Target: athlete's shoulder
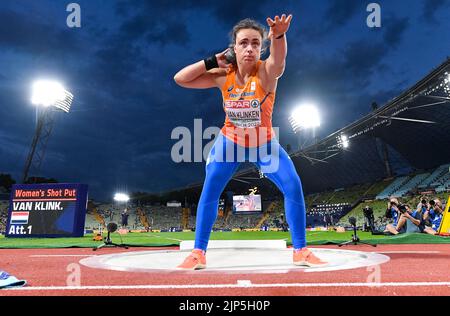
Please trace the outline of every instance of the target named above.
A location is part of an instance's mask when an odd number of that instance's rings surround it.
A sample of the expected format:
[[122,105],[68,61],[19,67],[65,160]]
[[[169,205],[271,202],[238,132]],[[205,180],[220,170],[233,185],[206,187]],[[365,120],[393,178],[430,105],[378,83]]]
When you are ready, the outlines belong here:
[[216,77],[225,77],[227,75],[228,71],[227,69],[221,68],[215,68],[208,71],[211,75],[212,75]]
[[222,90],[223,86],[227,80],[227,73],[228,73],[227,69],[219,68],[215,68],[208,71],[208,72],[212,77],[216,85],[220,90],[221,88]]

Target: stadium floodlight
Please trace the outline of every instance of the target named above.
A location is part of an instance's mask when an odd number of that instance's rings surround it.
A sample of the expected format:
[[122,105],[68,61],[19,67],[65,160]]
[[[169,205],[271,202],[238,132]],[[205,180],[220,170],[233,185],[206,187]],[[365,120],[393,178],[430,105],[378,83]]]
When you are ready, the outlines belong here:
[[37,106],[36,111],[37,122],[36,123],[36,129],[25,165],[22,180],[25,184],[29,179],[29,174],[34,173],[36,177],[39,174],[41,165],[43,161],[47,143],[53,129],[54,117],[55,113],[59,111],[69,113],[74,97],[71,93],[67,91],[61,83],[55,81],[45,80],[37,80],[32,87],[32,92],[31,103]]
[[349,143],[349,139],[346,135],[342,134],[338,136],[337,137],[337,144],[339,148],[341,148],[345,149],[349,147],[350,141]]
[[343,135],[342,138],[343,149],[344,148],[348,148],[349,146],[349,141],[347,136]]
[[321,123],[319,113],[317,109],[314,105],[307,104],[297,107],[293,112],[289,119],[290,122],[295,133],[296,132],[305,129],[319,127]]
[[447,94],[448,95],[450,96],[450,74],[448,74],[445,80],[446,85],[444,86],[444,90]]
[[33,84],[32,91],[32,96],[31,100],[32,104],[39,106],[47,107],[52,106],[65,112],[68,113],[73,100],[73,95],[67,91],[61,83],[55,81],[45,80],[38,80]]
[[127,194],[121,193],[116,193],[114,196],[114,200],[118,202],[127,202],[131,199],[130,198]]

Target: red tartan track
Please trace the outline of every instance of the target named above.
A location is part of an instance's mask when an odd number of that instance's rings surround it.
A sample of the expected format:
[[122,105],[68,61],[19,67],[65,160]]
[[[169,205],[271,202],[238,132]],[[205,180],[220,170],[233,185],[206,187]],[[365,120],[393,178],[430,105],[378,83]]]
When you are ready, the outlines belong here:
[[[379,245],[376,249],[362,245],[345,247],[344,249],[382,253],[390,257],[390,261],[380,266],[380,286],[368,286],[374,271],[366,268],[328,272],[306,273],[302,271],[295,271],[284,274],[229,274],[209,273],[205,274],[174,272],[145,273],[113,271],[89,268],[81,265],[80,289],[66,289],[67,281],[71,272],[66,271],[69,265],[89,256],[123,252],[123,249],[102,249],[95,253],[90,249],[40,249],[0,250],[0,269],[28,282],[26,289],[14,290],[0,290],[2,296],[33,296],[74,295],[81,296],[106,295],[135,296],[139,295],[162,296],[250,296],[365,295],[450,295],[450,245],[414,245]],[[254,287],[237,286],[239,280],[250,281]],[[159,250],[168,248],[132,248],[127,251]],[[99,289],[90,289],[86,286],[103,286]],[[184,288],[167,288],[170,286],[184,286]],[[324,246],[324,248],[338,248],[335,246]],[[152,288],[152,286],[163,286],[160,288]]]

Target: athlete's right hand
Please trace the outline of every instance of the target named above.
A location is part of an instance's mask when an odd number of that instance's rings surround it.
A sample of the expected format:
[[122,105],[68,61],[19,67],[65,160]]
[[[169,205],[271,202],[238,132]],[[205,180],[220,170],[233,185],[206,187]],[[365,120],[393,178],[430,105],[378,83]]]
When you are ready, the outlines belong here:
[[227,48],[227,49],[220,53],[216,54],[216,56],[219,67],[220,68],[228,69],[232,64],[228,63],[227,59],[226,59],[225,55],[229,50],[231,48]]

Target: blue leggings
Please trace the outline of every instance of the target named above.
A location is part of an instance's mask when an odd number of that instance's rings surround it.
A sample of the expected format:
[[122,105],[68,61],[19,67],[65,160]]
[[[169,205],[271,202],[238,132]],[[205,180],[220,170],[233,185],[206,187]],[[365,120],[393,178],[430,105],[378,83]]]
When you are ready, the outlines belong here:
[[206,177],[197,210],[195,248],[206,251],[211,231],[218,214],[219,199],[225,187],[241,163],[245,161],[254,163],[278,188],[284,195],[286,218],[290,228],[294,248],[299,249],[306,246],[306,233],[305,229],[306,219],[305,205],[301,182],[293,163],[289,156],[276,140],[272,139],[269,143],[256,148],[245,148],[234,143],[220,133],[209,154],[206,166]]

